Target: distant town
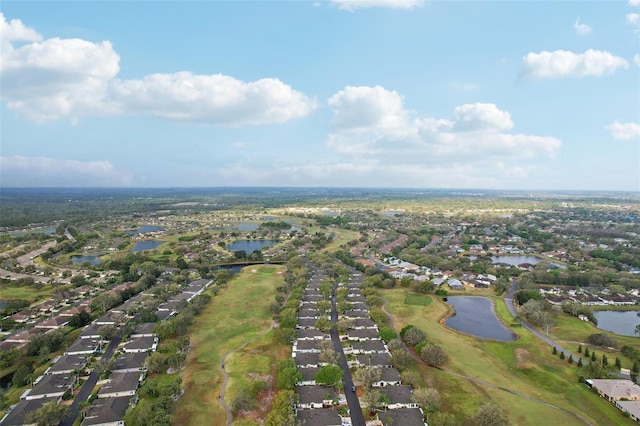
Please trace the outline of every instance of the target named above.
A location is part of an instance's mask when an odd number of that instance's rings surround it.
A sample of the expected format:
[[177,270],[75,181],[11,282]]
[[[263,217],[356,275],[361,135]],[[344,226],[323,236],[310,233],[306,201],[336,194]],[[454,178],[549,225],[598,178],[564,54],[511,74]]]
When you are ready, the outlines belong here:
[[467,425],[540,424],[551,417],[567,424],[632,424],[640,421],[640,229],[640,195],[623,193],[525,193],[376,190],[228,188],[183,190],[3,190],[0,212],[0,328],[0,425],[185,425],[189,424],[324,425]]

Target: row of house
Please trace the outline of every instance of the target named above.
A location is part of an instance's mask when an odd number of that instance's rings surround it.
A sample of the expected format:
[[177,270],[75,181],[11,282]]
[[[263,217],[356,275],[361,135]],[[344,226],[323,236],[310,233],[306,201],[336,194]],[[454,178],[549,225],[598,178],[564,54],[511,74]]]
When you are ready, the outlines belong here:
[[628,414],[631,419],[640,424],[640,386],[629,380],[607,379],[587,379],[586,384],[593,389],[604,398],[613,403],[622,411]]

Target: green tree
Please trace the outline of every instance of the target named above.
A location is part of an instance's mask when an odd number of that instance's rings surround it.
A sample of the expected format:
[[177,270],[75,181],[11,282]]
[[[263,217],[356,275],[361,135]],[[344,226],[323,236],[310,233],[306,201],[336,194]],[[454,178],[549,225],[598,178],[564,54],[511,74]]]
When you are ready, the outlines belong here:
[[429,412],[439,409],[440,405],[441,399],[440,395],[437,389],[433,388],[418,388],[413,391],[412,400],[420,405],[421,408],[426,411]]
[[291,390],[282,390],[276,395],[273,402],[271,411],[269,413],[265,422],[265,426],[296,426],[296,419],[294,407],[295,406],[296,396],[295,392]]
[[57,426],[67,415],[69,411],[69,406],[58,404],[55,400],[45,404],[35,411],[28,413],[25,417],[26,422],[30,424],[35,424],[38,426]]
[[317,373],[315,377],[315,381],[319,384],[323,384],[331,386],[335,386],[342,381],[343,373],[342,368],[336,365],[327,365],[321,367]]
[[483,404],[473,418],[477,426],[504,426],[508,425],[508,420],[506,416],[499,406],[495,404],[491,403]]
[[424,346],[421,352],[421,356],[424,361],[428,364],[434,366],[440,366],[444,364],[447,359],[447,355],[445,351],[438,345],[432,344],[428,344]]

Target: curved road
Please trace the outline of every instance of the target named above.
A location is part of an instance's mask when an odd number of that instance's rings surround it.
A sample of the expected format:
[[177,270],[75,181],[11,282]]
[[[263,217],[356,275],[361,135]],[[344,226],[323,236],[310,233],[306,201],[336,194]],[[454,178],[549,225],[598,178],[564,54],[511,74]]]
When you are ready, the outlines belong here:
[[274,327],[275,324],[272,320],[270,327],[266,330],[245,341],[241,345],[234,349],[224,354],[220,361],[220,369],[222,370],[224,379],[221,386],[221,390],[219,396],[219,401],[221,405],[224,409],[227,415],[227,425],[229,426],[232,424],[233,414],[230,408],[226,404],[224,398],[226,387],[228,380],[228,374],[225,369],[225,362],[228,356],[240,350],[253,341],[263,336],[271,331]]

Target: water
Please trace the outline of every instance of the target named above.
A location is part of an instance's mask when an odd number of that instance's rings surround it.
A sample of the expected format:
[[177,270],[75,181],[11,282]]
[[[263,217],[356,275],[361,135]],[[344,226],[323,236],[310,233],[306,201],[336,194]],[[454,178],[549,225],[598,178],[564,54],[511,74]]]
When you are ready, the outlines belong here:
[[91,265],[97,265],[103,262],[98,258],[102,255],[98,254],[95,254],[97,255],[79,255],[71,256],[70,260],[74,263],[79,264],[88,263]]
[[616,334],[628,336],[638,336],[635,332],[635,328],[640,322],[640,316],[636,315],[639,311],[593,311],[598,323],[597,326],[600,329],[612,332]]
[[492,256],[492,263],[495,264],[502,263],[511,265],[516,266],[520,264],[527,263],[533,265],[541,262],[545,262],[557,267],[562,268],[566,268],[566,266],[539,258],[535,256],[527,255],[506,255],[504,256]]
[[264,247],[272,246],[278,243],[278,241],[272,240],[238,240],[230,244],[226,245],[226,249],[232,252],[235,251],[244,251],[247,253],[251,253],[256,250],[260,250]]
[[251,222],[243,222],[236,224],[235,229],[236,229],[240,231],[254,231],[258,229],[259,228],[259,224]]
[[136,235],[150,232],[154,232],[164,230],[166,229],[166,227],[157,225],[144,225],[139,228],[135,230],[129,230],[124,232],[132,236]]
[[383,215],[391,217],[395,217],[397,215],[402,215],[404,214],[404,210],[389,210],[384,212],[383,211]]
[[36,229],[32,229],[27,231],[12,232],[8,235],[10,235],[13,237],[19,237],[24,236],[30,234],[42,234],[51,235],[55,233],[56,232],[56,228],[40,228]]
[[146,240],[142,241],[138,241],[136,242],[131,250],[131,252],[136,252],[154,249],[164,243],[163,241],[151,240]]
[[500,341],[516,341],[516,335],[503,324],[500,321],[494,312],[492,300],[484,297],[460,296],[450,296],[447,301],[455,309],[455,315],[446,319],[445,324],[449,327],[462,332],[476,337]]

